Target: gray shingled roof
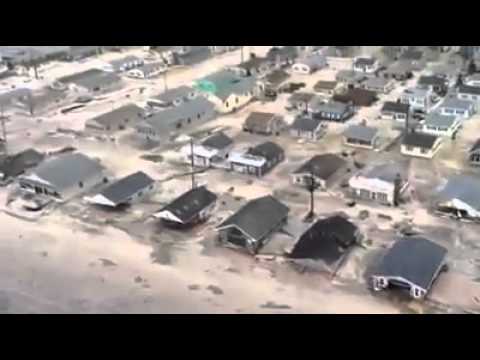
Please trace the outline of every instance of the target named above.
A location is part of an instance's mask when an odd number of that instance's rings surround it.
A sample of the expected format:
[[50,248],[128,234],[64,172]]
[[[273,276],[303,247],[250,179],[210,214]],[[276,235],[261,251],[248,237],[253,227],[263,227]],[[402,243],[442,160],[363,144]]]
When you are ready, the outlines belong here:
[[345,160],[338,156],[333,154],[323,154],[319,155],[316,155],[306,162],[293,173],[296,174],[308,174],[313,173],[313,175],[321,179],[327,180],[336,172],[343,166],[347,163]]
[[261,240],[274,230],[278,225],[289,214],[289,208],[278,200],[271,196],[264,196],[250,201],[235,213],[218,226],[217,229],[221,229],[232,225],[237,227],[257,241]]
[[406,172],[406,168],[401,166],[397,163],[384,163],[386,164],[381,164],[373,167],[365,171],[362,175],[363,177],[368,178],[375,179],[379,179],[384,181],[393,183],[397,176],[398,175],[405,176],[407,171]]
[[435,143],[438,137],[433,135],[422,133],[414,132],[410,132],[404,136],[403,141],[402,143],[407,146],[419,147],[422,148],[431,149]]
[[342,134],[347,138],[354,139],[363,141],[370,142],[375,138],[378,132],[378,128],[369,127],[361,125],[352,125],[348,127],[348,129]]
[[217,132],[203,141],[202,144],[204,146],[221,150],[225,148],[233,143],[233,140],[224,133],[222,132]]
[[100,194],[109,200],[113,203],[117,205],[121,204],[127,200],[128,198],[151,185],[154,183],[154,180],[144,173],[140,171],[123,178],[113,183],[101,192]]
[[480,87],[465,85],[460,85],[458,89],[458,93],[462,93],[474,95],[480,95]]
[[18,176],[25,172],[28,169],[38,165],[45,157],[45,155],[33,149],[27,149],[23,151],[13,155],[6,156],[0,159],[0,173],[4,173],[4,180],[9,178]]
[[313,131],[317,129],[321,125],[322,121],[306,117],[297,117],[291,126],[291,129],[305,131]]
[[51,184],[60,191],[75,186],[80,182],[96,176],[102,173],[104,169],[98,161],[92,159],[81,153],[66,153],[53,158],[47,159],[30,172]]
[[387,112],[402,113],[407,114],[409,109],[409,104],[403,104],[405,103],[386,101],[388,102],[385,102],[382,108],[382,112]]
[[183,99],[187,98],[189,94],[196,92],[194,89],[188,86],[180,86],[180,87],[169,89],[160,94],[153,97],[153,98],[161,101],[166,103],[170,103],[179,98],[183,98]]
[[397,241],[384,257],[380,265],[373,274],[374,276],[399,277],[408,281],[428,291],[440,268],[443,264],[447,253],[447,249],[424,238],[420,237],[409,237]]
[[[145,115],[143,109],[134,104],[128,104],[109,112],[100,115],[88,121],[86,123],[97,124],[107,127],[108,126],[113,128],[119,125],[125,125],[123,126],[131,125],[133,126],[136,121],[140,121]],[[134,123],[130,123],[132,120]]]
[[472,102],[471,102],[467,100],[462,100],[457,98],[451,97],[447,97],[439,106],[439,108],[449,108],[465,110],[469,110],[472,106]]
[[268,161],[275,159],[284,154],[284,150],[277,144],[273,142],[269,141],[262,143],[254,147],[248,151],[248,154],[265,158]]
[[425,118],[424,125],[427,126],[432,126],[437,127],[448,128],[454,124],[456,120],[456,116],[452,115],[443,115],[436,113],[431,113]]
[[476,210],[480,211],[480,179],[472,176],[464,175],[456,175],[451,177],[450,177],[446,185],[438,192],[438,196],[440,200],[447,201],[453,199],[457,199],[469,205]]
[[78,86],[84,87],[88,89],[92,89],[96,87],[108,86],[113,83],[117,83],[121,82],[121,78],[117,74],[110,72],[103,71],[98,69],[90,69],[85,71],[58,79],[59,82],[66,84],[72,83]]

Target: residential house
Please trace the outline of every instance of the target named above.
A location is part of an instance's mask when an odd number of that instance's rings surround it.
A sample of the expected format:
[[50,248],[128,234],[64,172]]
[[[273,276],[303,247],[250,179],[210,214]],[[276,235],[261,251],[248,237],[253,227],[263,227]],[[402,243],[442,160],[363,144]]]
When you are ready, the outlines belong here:
[[30,90],[22,96],[18,98],[14,99],[14,105],[22,109],[32,116],[47,112],[68,103],[68,92],[61,90],[53,90],[48,87],[38,89],[34,90]]
[[136,127],[137,132],[139,136],[144,138],[149,141],[160,141],[168,139],[168,137],[182,129],[184,127],[194,123],[204,122],[215,118],[215,109],[214,104],[200,96],[178,106],[160,111],[140,122]]
[[356,147],[371,149],[377,148],[379,142],[378,129],[376,128],[370,127],[363,125],[350,125],[343,134],[344,144],[349,146]]
[[216,109],[221,113],[228,113],[237,110],[252,100],[261,90],[262,85],[257,84],[257,80],[255,76],[243,77],[236,75],[233,71],[225,70],[221,70],[195,82],[194,88],[206,96],[207,99],[211,101],[216,105]]
[[209,46],[209,49],[213,54],[218,55],[228,52],[234,51],[240,48],[240,46]]
[[68,60],[76,61],[89,57],[97,55],[102,51],[101,46],[69,46],[69,48],[66,54],[65,55],[65,59]]
[[313,93],[301,92],[294,92],[288,99],[288,108],[291,109],[295,109],[301,111],[309,111],[309,104],[315,96]]
[[351,70],[341,70],[337,72],[336,77],[336,81],[350,87],[358,87],[361,83],[367,79],[367,76],[363,73],[356,72]]
[[79,92],[85,92],[93,94],[97,94],[117,90],[122,87],[122,79],[117,74],[96,69],[91,69],[76,74],[63,77],[57,81],[68,86]]
[[166,108],[171,107],[178,106],[182,104],[187,101],[195,99],[198,95],[198,92],[194,89],[188,86],[180,86],[180,87],[169,89],[159,94],[148,99],[147,105],[153,108]]
[[341,122],[345,122],[349,119],[354,115],[354,109],[352,104],[342,102],[334,101],[330,101],[324,104],[319,107],[313,115],[314,120],[315,119],[328,121]]
[[358,57],[354,59],[353,66],[353,70],[357,72],[369,74],[373,74],[374,73],[378,70],[380,66],[378,60],[377,60],[373,58],[362,57]]
[[421,131],[425,133],[437,136],[441,136],[451,138],[455,136],[459,129],[461,125],[461,120],[458,116],[452,115],[444,115],[437,113],[431,113],[425,118]]
[[385,119],[390,119],[401,122],[405,122],[409,114],[409,104],[406,104],[398,102],[392,102],[388,101],[384,103],[384,104],[381,110],[381,117]]
[[434,104],[433,105],[432,97],[433,93],[430,89],[413,88],[405,89],[401,95],[400,100],[402,103],[409,104],[412,111],[420,111],[426,113],[428,113]]
[[45,155],[33,149],[28,149],[12,155],[4,155],[0,156],[0,185],[5,185],[16,178],[24,173],[28,170],[36,166],[44,160]]
[[212,54],[208,47],[209,46],[185,46],[187,47],[182,47],[176,52],[174,57],[175,59],[175,63],[184,66],[192,66],[203,62],[208,60],[208,59],[212,58]]
[[409,183],[407,177],[407,172],[405,168],[396,163],[385,163],[364,170],[350,178],[349,183],[349,192],[351,196],[355,198],[374,201],[384,205],[390,205],[397,206],[403,193],[408,187]]
[[314,86],[314,91],[320,93],[328,95],[333,95],[338,86],[338,82],[336,81],[329,81],[319,80]]
[[239,173],[253,175],[259,177],[263,176],[285,159],[285,154],[283,149],[275,143],[271,142],[264,142],[250,149],[246,153],[232,152],[229,156],[228,160],[231,170]]
[[138,57],[134,56],[125,56],[125,57],[118,59],[110,61],[107,65],[103,67],[103,70],[118,73],[122,73],[127,71],[144,65],[144,60]]
[[465,100],[461,100],[457,98],[452,97],[448,97],[438,106],[437,110],[440,114],[445,115],[454,115],[463,119],[468,119],[476,113],[477,109],[475,103],[471,101]]
[[258,134],[267,135],[273,135],[271,134],[279,135],[280,131],[282,131],[285,126],[284,121],[282,116],[276,114],[263,112],[251,112],[244,122],[243,126],[243,130],[247,132]]
[[294,46],[283,46],[281,47],[272,47],[267,53],[267,59],[273,63],[275,67],[284,67],[292,65],[298,56],[298,49]]
[[127,72],[127,76],[134,78],[141,79],[150,79],[154,78],[167,71],[167,67],[164,63],[160,62],[156,62],[154,63],[149,63],[130,70]]
[[244,250],[252,254],[256,254],[271,238],[275,233],[280,231],[287,222],[289,212],[289,208],[281,202],[272,196],[265,196],[250,201],[221,223],[216,229],[219,235],[219,239],[222,244]]
[[248,60],[238,65],[233,67],[233,70],[239,75],[243,77],[252,76],[252,75],[256,76],[261,77],[269,73],[274,65],[266,58],[253,56]]
[[85,125],[85,129],[104,134],[111,134],[132,127],[132,128],[145,118],[145,113],[143,109],[132,103],[131,103],[93,118],[86,121]]
[[323,54],[315,53],[299,59],[293,64],[292,69],[293,73],[306,75],[314,73],[314,72],[323,68],[327,66],[326,58]]
[[336,101],[351,104],[356,107],[366,107],[370,106],[378,100],[377,94],[373,91],[371,91],[359,88],[349,88],[346,92],[342,93],[338,93],[333,96],[333,100]]
[[336,178],[335,174],[340,173],[340,170],[346,166],[346,161],[342,158],[333,154],[321,154],[313,157],[302,165],[291,174],[291,179],[293,184],[305,187],[309,185],[313,176],[315,183],[319,185],[322,189],[326,189]]
[[382,70],[382,75],[386,78],[394,79],[398,81],[405,81],[413,77],[413,71],[414,67],[412,66],[410,62],[401,60],[389,65],[383,72]]
[[477,139],[470,149],[468,153],[468,158],[470,165],[475,166],[479,166],[480,164],[480,139]]
[[418,157],[429,158],[429,159],[433,158],[440,148],[442,143],[442,137],[437,136],[423,133],[415,132],[408,132],[403,138],[401,146],[401,153],[405,155]]
[[480,73],[475,73],[471,75],[470,75],[464,80],[464,84],[468,86],[475,87],[480,87]]
[[448,88],[448,83],[446,78],[440,76],[432,75],[430,76],[420,76],[417,82],[417,87],[421,88],[425,88],[430,90],[435,93],[441,96],[445,96],[447,92]]
[[282,69],[276,69],[269,73],[262,79],[266,89],[277,91],[280,87],[290,76],[289,74]]
[[351,248],[360,242],[362,236],[357,226],[339,214],[325,218],[316,220],[298,239],[286,256],[289,262],[310,270],[332,273],[336,272]]
[[372,91],[377,93],[386,94],[390,93],[393,88],[394,88],[394,84],[393,80],[379,77],[370,77],[361,84],[362,88],[366,90]]
[[371,279],[374,291],[379,291],[394,287],[408,290],[410,295],[414,299],[422,299],[427,295],[436,279],[443,269],[445,269],[446,261],[447,249],[423,237],[406,237],[394,242],[393,246],[389,249],[382,259],[380,264],[373,272]]
[[298,116],[294,121],[290,127],[290,132],[291,136],[296,137],[302,138],[308,140],[316,141],[325,135],[326,131],[326,125],[320,120],[319,120],[304,116]]
[[423,51],[416,49],[409,49],[405,51],[404,51],[400,57],[400,60],[407,62],[412,66],[414,70],[419,71],[423,70],[425,68],[426,62]]
[[471,101],[478,105],[479,103],[480,105],[480,87],[464,85],[460,85],[457,90],[457,95],[460,100],[464,100]]
[[459,174],[450,177],[445,185],[439,189],[434,199],[436,209],[439,213],[446,214],[450,214],[458,218],[478,220],[480,219],[480,182],[478,178],[474,176]]
[[193,226],[206,221],[214,211],[217,201],[217,195],[210,191],[205,186],[201,186],[190,190],[178,197],[153,215],[155,218],[160,219],[165,226],[176,229],[185,229],[193,227]]
[[[194,160],[193,162],[194,166],[207,168],[218,162],[222,162],[228,159],[233,144],[233,140],[224,133],[222,132],[218,132],[208,137],[199,144],[194,144],[193,147]],[[192,146],[190,144],[184,146],[182,149],[182,153],[184,154],[186,163],[191,163]]]
[[152,193],[155,188],[155,181],[141,170],[116,181],[109,185],[99,193],[91,197],[86,197],[85,200],[89,203],[112,208],[116,208],[120,206],[130,205],[141,200]]
[[98,161],[90,158],[81,153],[66,153],[47,159],[18,178],[19,185],[23,191],[48,197],[57,201],[62,202],[82,193],[107,180],[104,174],[104,169]]

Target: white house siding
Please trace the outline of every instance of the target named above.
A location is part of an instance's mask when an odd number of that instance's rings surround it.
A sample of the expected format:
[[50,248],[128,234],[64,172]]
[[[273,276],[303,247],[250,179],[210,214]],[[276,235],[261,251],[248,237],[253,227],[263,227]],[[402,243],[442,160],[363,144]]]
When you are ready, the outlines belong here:
[[393,281],[405,284],[409,286],[410,296],[415,299],[422,299],[427,293],[426,289],[421,288],[406,280],[406,279],[395,277],[373,276],[372,279],[373,287],[374,291],[381,291],[389,287],[389,282]]
[[439,109],[441,115],[455,115],[464,119],[466,119],[472,116],[473,115],[473,111],[465,110],[461,109],[457,109],[451,108],[442,107]]
[[460,121],[457,120],[452,126],[448,127],[437,127],[433,126],[423,125],[422,132],[433,135],[437,136],[452,137],[453,133],[454,133],[459,129],[460,125]]
[[354,177],[350,179],[349,184],[350,189],[353,196],[365,199],[369,199],[383,203],[389,205],[393,205],[394,201],[394,197],[395,187],[393,183],[387,182],[379,179],[375,179],[365,178],[360,176],[358,177]]
[[441,144],[441,141],[437,140],[437,143],[434,145],[432,149],[428,149],[428,150],[422,148],[416,147],[408,147],[402,143],[401,148],[401,153],[405,155],[417,157],[428,158],[430,159],[433,158],[440,148]]
[[292,71],[297,74],[301,74],[306,75],[310,74],[312,71],[312,70],[308,65],[297,63],[292,66]]
[[463,100],[471,101],[475,103],[480,103],[480,95],[471,94],[463,93],[458,93],[458,99]]

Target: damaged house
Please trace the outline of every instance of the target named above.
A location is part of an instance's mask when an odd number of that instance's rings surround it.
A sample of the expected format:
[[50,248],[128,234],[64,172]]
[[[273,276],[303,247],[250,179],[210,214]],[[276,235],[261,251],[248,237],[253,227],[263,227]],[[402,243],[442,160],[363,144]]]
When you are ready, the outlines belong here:
[[430,113],[425,119],[422,125],[422,129],[421,130],[423,133],[450,138],[454,138],[459,129],[461,125],[461,120],[458,116],[452,115],[444,115],[436,113]]
[[308,140],[315,141],[319,139],[325,135],[327,126],[323,121],[304,116],[300,116],[295,119],[293,123],[290,127],[290,132],[291,136],[301,138]]
[[85,130],[92,130],[92,131],[104,134],[110,134],[130,128],[132,128],[146,117],[143,109],[134,104],[128,104],[121,107],[88,120],[85,123]]
[[353,104],[354,107],[369,107],[378,100],[377,94],[373,91],[363,89],[359,88],[349,88],[346,92],[333,95],[333,100],[336,101],[348,104]]
[[394,102],[388,101],[384,103],[384,104],[381,110],[381,117],[384,119],[389,119],[401,122],[405,122],[409,113],[409,104],[405,104],[400,102]]
[[217,195],[208,190],[205,186],[201,186],[192,189],[183,194],[164,207],[159,211],[153,215],[155,218],[160,219],[165,226],[176,229],[188,229],[195,225],[206,221],[211,215],[215,208],[217,200]]
[[444,187],[440,188],[436,197],[435,202],[436,210],[441,214],[450,214],[458,218],[480,220],[480,180],[473,176],[460,174],[450,177]]
[[249,253],[255,255],[271,238],[273,234],[281,230],[288,220],[289,208],[281,202],[272,196],[264,196],[250,201],[231,216],[222,222],[216,229],[219,235],[219,239],[222,244],[247,251]]
[[5,185],[19,176],[25,173],[25,171],[34,167],[41,163],[44,159],[45,155],[33,149],[28,149],[12,155],[8,155],[0,156],[0,185]]
[[423,299],[429,292],[434,282],[442,271],[446,268],[446,261],[447,249],[423,237],[406,237],[396,241],[393,246],[389,249],[381,261],[380,265],[376,268],[371,276],[371,281],[374,291],[381,291],[393,287],[404,289],[409,292],[410,296],[414,299]]
[[147,105],[153,108],[166,108],[178,106],[188,101],[197,98],[198,92],[192,88],[188,86],[182,86],[167,90],[147,100]]
[[355,198],[373,201],[386,205],[397,206],[403,193],[408,187],[409,183],[407,177],[407,172],[405,168],[396,163],[386,163],[366,169],[358,174],[350,178],[348,183],[350,195]]
[[311,74],[327,66],[327,62],[326,58],[323,54],[319,53],[315,53],[298,59],[292,67],[292,72],[296,74],[300,74],[305,75]]
[[155,187],[155,181],[146,174],[140,171],[139,171],[122,178],[109,185],[99,193],[91,197],[85,197],[85,200],[89,203],[112,208],[116,208],[120,206],[129,205],[139,201],[153,192]]
[[91,69],[79,73],[63,77],[57,80],[58,82],[67,86],[77,92],[97,95],[98,94],[104,93],[121,89],[122,85],[122,79],[117,74],[96,69]]
[[358,57],[354,59],[353,64],[353,70],[356,72],[368,74],[373,74],[378,70],[380,66],[379,62],[375,59],[370,57]]
[[42,162],[37,166],[19,177],[18,181],[21,189],[26,192],[44,196],[60,202],[67,200],[89,190],[95,186],[108,181],[105,175],[105,170],[97,160],[88,157],[81,153],[67,153],[50,158]]
[[[216,163],[221,163],[228,159],[233,144],[233,140],[224,133],[222,132],[218,132],[203,140],[200,144],[193,144],[193,151],[194,157],[193,161],[195,167],[210,167]],[[181,149],[187,163],[191,163],[192,145],[186,145]]]
[[345,218],[339,215],[333,216],[315,221],[299,238],[291,250],[287,252],[287,259],[298,266],[312,270],[335,273],[343,262],[350,249],[361,240],[361,235],[357,226]]

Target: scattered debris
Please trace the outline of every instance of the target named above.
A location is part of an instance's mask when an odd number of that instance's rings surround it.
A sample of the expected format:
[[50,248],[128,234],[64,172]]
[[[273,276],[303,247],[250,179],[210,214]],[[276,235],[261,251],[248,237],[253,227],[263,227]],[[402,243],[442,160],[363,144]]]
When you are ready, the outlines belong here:
[[48,252],[47,251],[43,251],[39,254],[43,257],[48,257]]
[[394,219],[391,216],[380,213],[377,216],[378,218],[390,221]]
[[140,283],[144,282],[144,279],[142,277],[138,276],[137,275],[134,279],[135,284],[136,283]]
[[100,258],[99,260],[105,268],[106,267],[113,267],[118,265],[114,262],[108,259]]
[[188,289],[192,291],[196,291],[200,289],[200,286],[196,284],[192,284],[188,286]]
[[360,220],[364,220],[368,218],[369,218],[370,214],[368,210],[361,210],[359,213],[358,217]]
[[235,273],[239,273],[241,272],[237,269],[230,267],[229,267],[225,269],[226,272]]
[[228,192],[233,193],[235,189],[234,187],[230,187],[228,190]]
[[260,308],[269,309],[273,309],[286,310],[291,309],[291,306],[283,304],[276,304],[276,303],[272,301],[269,301],[264,304],[260,305]]
[[151,286],[147,283],[145,283],[141,286],[144,288],[149,289]]
[[214,285],[209,285],[207,288],[207,290],[211,291],[214,295],[221,295],[223,294],[223,290],[219,287]]

